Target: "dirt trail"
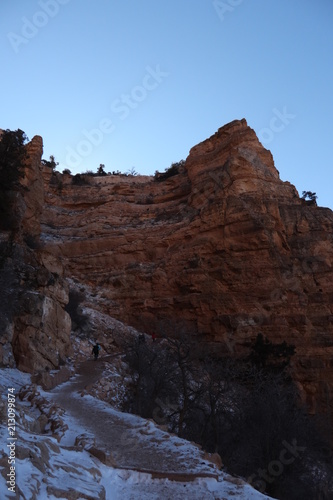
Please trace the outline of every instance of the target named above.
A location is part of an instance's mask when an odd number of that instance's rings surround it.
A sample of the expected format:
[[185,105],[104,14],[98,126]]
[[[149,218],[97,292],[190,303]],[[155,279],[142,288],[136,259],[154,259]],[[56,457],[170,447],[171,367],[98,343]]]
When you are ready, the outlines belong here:
[[184,452],[181,442],[175,451],[175,446],[166,447],[170,434],[160,431],[157,437],[155,431],[149,422],[114,411],[109,412],[110,406],[106,403],[99,402],[94,406],[87,402],[86,398],[76,396],[84,390],[87,385],[91,385],[101,377],[106,362],[111,360],[112,356],[108,356],[97,360],[89,360],[81,364],[78,371],[78,376],[50,391],[52,397],[67,413],[73,417],[83,426],[87,433],[94,436],[97,449],[102,452],[102,461],[120,468],[152,473],[153,477],[166,477],[173,480],[190,481],[198,477],[217,477],[216,470],[205,463],[199,453],[189,458],[189,454]]

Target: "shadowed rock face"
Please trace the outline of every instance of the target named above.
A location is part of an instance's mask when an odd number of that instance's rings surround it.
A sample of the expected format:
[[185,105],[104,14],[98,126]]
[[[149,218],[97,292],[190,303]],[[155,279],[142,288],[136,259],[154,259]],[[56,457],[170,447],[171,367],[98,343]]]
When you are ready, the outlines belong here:
[[45,252],[61,259],[68,275],[91,287],[96,292],[96,307],[118,319],[141,330],[171,335],[176,331],[188,331],[199,342],[212,342],[220,352],[239,356],[247,352],[249,342],[260,332],[274,342],[285,341],[296,346],[297,352],[293,362],[294,376],[312,409],[327,407],[333,387],[333,330],[332,326],[333,280],[333,213],[328,209],[307,205],[290,183],[281,181],[270,152],[262,147],[254,131],[242,120],[233,122],[218,130],[216,134],[193,148],[179,174],[159,182],[150,177],[113,176],[87,177],[88,184],[76,185],[70,175],[53,174],[47,167],[43,171],[45,200],[40,221]]
[[27,156],[23,181],[24,189],[13,192],[15,228],[11,231],[0,231],[0,366],[16,366],[23,371],[29,372],[50,370],[59,367],[71,353],[70,335],[71,320],[64,308],[68,300],[68,287],[63,275],[63,266],[57,258],[42,249],[40,242],[40,222],[44,204],[44,184],[42,175],[41,160],[43,150],[42,137],[36,136],[27,146]]

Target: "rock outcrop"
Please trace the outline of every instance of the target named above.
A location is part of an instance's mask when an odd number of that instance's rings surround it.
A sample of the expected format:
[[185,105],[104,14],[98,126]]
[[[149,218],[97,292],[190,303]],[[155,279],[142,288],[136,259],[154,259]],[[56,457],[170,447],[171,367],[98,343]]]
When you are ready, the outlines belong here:
[[0,365],[15,366],[24,371],[31,372],[41,372],[57,368],[64,363],[71,352],[70,336],[71,320],[65,309],[68,299],[68,286],[64,276],[63,264],[55,257],[42,248],[40,241],[40,221],[44,206],[44,186],[41,161],[43,146],[41,137],[36,136],[26,147],[27,153],[24,176],[21,183],[24,188],[15,192],[15,202],[13,206],[15,227],[12,231],[5,231],[1,233],[0,285],[2,302],[0,306],[0,324],[1,328],[0,347]]
[[39,238],[40,234],[40,221],[44,206],[44,188],[41,159],[43,151],[43,142],[41,136],[35,136],[31,142],[27,144],[27,158],[25,162],[25,169],[24,176],[21,183],[25,188],[23,192],[24,207],[22,215],[22,233],[29,236],[31,238]]
[[43,241],[48,251],[64,262],[68,274],[95,290],[97,307],[106,313],[143,331],[169,335],[184,330],[194,336],[197,342],[213,342],[217,350],[237,356],[245,353],[250,341],[260,332],[274,342],[285,341],[296,346],[293,370],[305,399],[313,409],[326,407],[333,388],[332,356],[333,352],[332,305],[333,289],[332,263],[333,259],[333,213],[328,209],[308,205],[289,182],[281,182],[270,152],[263,147],[244,119],[226,125],[210,138],[193,148],[178,174],[159,181],[151,177],[119,176],[84,177],[86,184],[74,184],[72,176],[56,174],[45,168],[45,204],[42,217]]
[[[247,352],[249,344],[260,332],[275,343],[285,341],[296,346],[296,354],[293,359],[293,372],[305,399],[313,411],[327,409],[332,400],[333,380],[333,329],[332,325],[333,279],[333,214],[331,210],[307,204],[290,183],[281,181],[270,152],[263,147],[244,119],[224,126],[214,135],[192,149],[176,175],[151,177],[118,175],[73,177],[55,172],[45,166],[42,173],[44,188],[33,180],[34,189],[33,200],[26,200],[25,226],[32,235],[38,235],[40,222],[43,251],[39,254],[46,269],[62,278],[62,270],[55,270],[61,261],[67,275],[88,288],[94,296],[96,309],[140,330],[161,335],[184,331],[192,335],[196,342],[209,342],[221,354],[240,356]],[[67,345],[61,333],[69,328],[66,316],[62,314],[60,321],[42,321],[56,329],[50,336],[62,344]],[[51,292],[62,310],[67,298],[62,285]],[[49,300],[46,296],[39,305],[32,306],[40,319],[49,308]],[[22,353],[26,347],[24,342],[17,352]]]

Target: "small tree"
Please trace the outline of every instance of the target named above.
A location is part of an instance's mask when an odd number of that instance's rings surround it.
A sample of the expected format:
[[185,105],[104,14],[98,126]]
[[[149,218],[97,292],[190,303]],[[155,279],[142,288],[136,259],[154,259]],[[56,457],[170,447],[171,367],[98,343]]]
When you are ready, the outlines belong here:
[[100,164],[97,170],[97,175],[100,176],[105,176],[108,174],[105,171],[105,166],[104,164]]
[[2,134],[0,140],[0,187],[1,191],[9,190],[18,187],[18,179],[24,175],[24,161],[26,157],[26,152],[24,145],[28,139],[24,132],[19,129],[15,131],[11,131],[7,129]]
[[135,167],[133,167],[127,171],[126,174],[130,176],[137,176],[138,174],[135,169]]
[[53,170],[57,169],[56,168],[59,164],[59,162],[56,162],[55,159],[54,155],[50,155],[49,160],[42,159],[42,163],[43,165],[48,167],[52,169]]
[[170,167],[166,168],[164,173],[163,173],[156,171],[154,177],[156,181],[163,181],[173,176],[178,175],[186,163],[185,160],[181,160],[178,162],[172,163]]
[[147,343],[143,334],[132,343],[127,346],[126,360],[133,371],[133,399],[130,403],[129,409],[146,418],[152,417],[156,412],[156,400],[160,401],[163,397],[170,378],[169,367],[165,353],[154,346]]
[[13,195],[13,191],[18,191],[23,188],[20,186],[19,179],[24,176],[24,166],[27,155],[24,145],[27,140],[25,133],[19,129],[15,131],[4,130],[0,138],[0,224],[1,228],[7,230],[14,229],[18,222],[14,207],[15,199]]
[[310,205],[317,205],[317,196],[315,192],[307,191],[303,191],[302,194],[302,199],[303,199]]

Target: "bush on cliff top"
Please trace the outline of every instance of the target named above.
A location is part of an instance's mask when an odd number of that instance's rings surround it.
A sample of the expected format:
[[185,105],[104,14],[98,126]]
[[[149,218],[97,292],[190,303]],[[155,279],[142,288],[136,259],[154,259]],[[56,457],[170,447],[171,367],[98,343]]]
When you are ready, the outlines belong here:
[[14,229],[15,223],[15,211],[13,208],[15,197],[12,192],[20,189],[19,179],[24,176],[24,161],[27,156],[26,150],[24,146],[28,139],[23,131],[19,129],[15,131],[7,130],[3,131],[0,137],[0,228],[6,230]]
[[173,163],[172,163],[170,167],[165,169],[165,172],[163,173],[156,171],[154,177],[156,181],[160,182],[165,180],[180,173],[181,168],[185,165],[185,160],[180,160],[179,162]]
[[26,152],[24,145],[28,139],[23,131],[19,129],[15,131],[11,131],[7,129],[2,134],[0,138],[0,185],[1,191],[9,190],[17,188],[19,179],[24,175],[24,160],[26,157]]

